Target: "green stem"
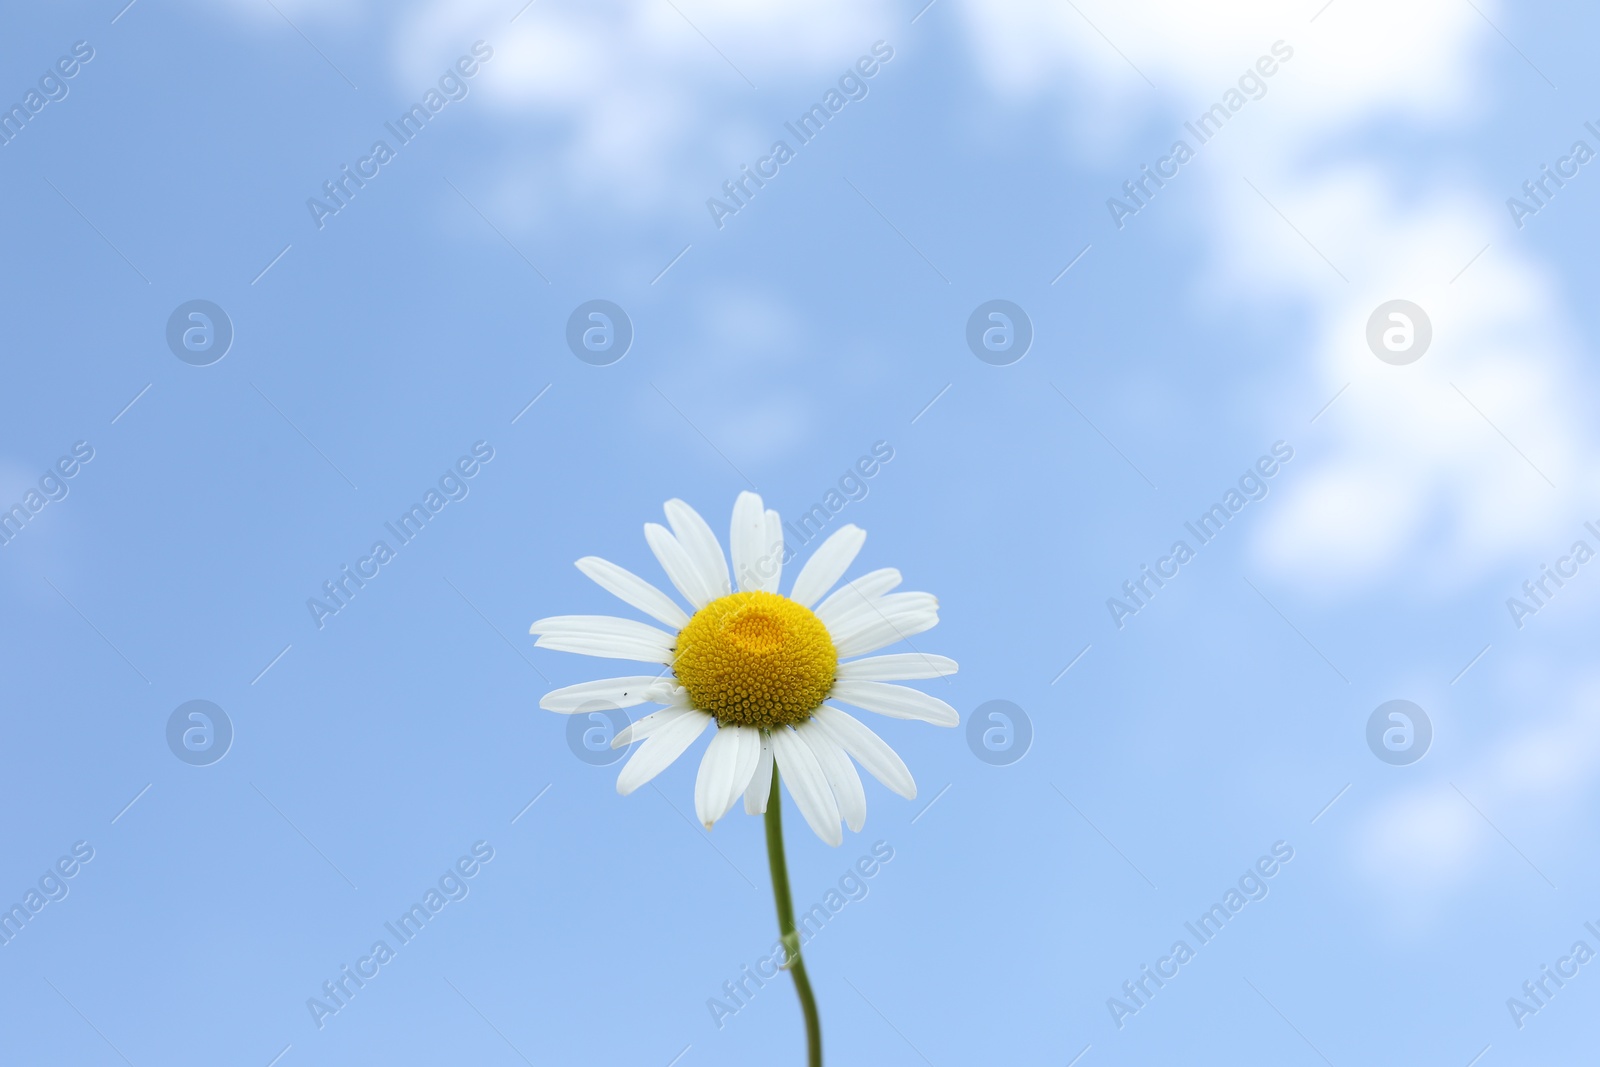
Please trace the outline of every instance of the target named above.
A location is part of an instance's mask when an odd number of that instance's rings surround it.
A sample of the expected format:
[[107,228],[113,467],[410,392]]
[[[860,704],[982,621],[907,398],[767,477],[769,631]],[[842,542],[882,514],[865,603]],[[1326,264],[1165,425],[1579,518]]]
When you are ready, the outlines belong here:
[[801,955],[800,941],[796,928],[784,850],[778,768],[774,764],[771,789],[765,815],[766,841],[781,938],[786,950],[787,960],[784,966],[791,971],[805,1019],[808,1050],[808,1067],[822,1067],[820,1022],[814,998]]

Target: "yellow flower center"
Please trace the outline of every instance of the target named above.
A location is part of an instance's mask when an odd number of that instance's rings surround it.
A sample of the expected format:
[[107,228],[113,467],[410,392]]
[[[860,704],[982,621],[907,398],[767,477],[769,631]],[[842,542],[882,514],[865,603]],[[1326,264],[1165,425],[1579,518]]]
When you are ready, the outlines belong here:
[[738,592],[710,602],[695,613],[678,635],[673,669],[679,681],[686,689],[694,705],[716,717],[719,726],[769,727],[804,722],[822,703],[833,686],[838,656],[827,628],[811,610],[785,597],[767,592]]

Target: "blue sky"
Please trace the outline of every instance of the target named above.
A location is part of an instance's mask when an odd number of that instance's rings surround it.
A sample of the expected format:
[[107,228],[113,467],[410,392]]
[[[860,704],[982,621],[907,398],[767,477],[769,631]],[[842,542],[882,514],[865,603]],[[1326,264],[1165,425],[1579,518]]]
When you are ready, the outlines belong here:
[[[787,808],[796,903],[819,904],[862,857],[893,852],[806,949],[832,1063],[1023,1063],[1546,1064],[1592,1047],[1600,953],[1596,675],[1591,665],[1600,553],[1593,268],[1597,136],[1591,11],[1564,4],[1081,1],[622,4],[118,0],[9,13],[0,40],[0,104],[21,106],[0,146],[8,415],[0,429],[0,508],[21,507],[0,550],[8,713],[0,903],[42,902],[0,952],[6,1049],[16,1062],[319,1064],[362,1062],[800,1062],[801,1021],[791,988],[770,983],[729,1017],[709,1006],[776,937],[760,823],[737,812],[706,834],[694,821],[692,759],[625,799],[536,701],[607,666],[532,647],[534,618],[618,610],[571,562],[593,553],[660,581],[640,529],[680,496],[724,532],[735,495],[753,486],[786,517],[810,510],[875,445],[893,454],[831,521],[869,531],[856,573],[889,565],[941,599],[941,624],[917,645],[960,661],[959,675],[926,686],[962,711],[960,729],[876,720],[921,787],[909,803],[869,781],[867,828],[828,848]],[[450,901],[320,1028],[306,1005],[432,888]],[[333,616],[306,606],[433,488],[449,502]],[[967,347],[968,317],[992,299],[1020,306],[1034,335],[1023,359],[993,366]],[[623,359],[596,366],[567,347],[568,317],[594,299],[623,308],[634,335]],[[969,748],[966,717],[992,699],[1023,708],[1033,739],[1022,758],[996,766]],[[1368,719],[1391,699],[1421,707],[1432,737],[1419,760],[1390,764],[1368,746]],[[1387,363],[1367,344],[1368,319],[1394,299],[1422,309],[1433,340],[1412,363]],[[168,743],[170,718],[195,699],[222,708],[233,735],[222,759],[186,763]],[[220,307],[234,335],[221,359],[168,347],[169,319],[196,299]],[[1186,529],[1278,447],[1275,470],[1205,545]],[[1190,925],[1278,847],[1273,873],[1204,945]],[[877,65],[808,144],[788,130],[866,57]],[[744,166],[779,168],[732,216],[706,206]],[[1149,568],[1178,568],[1131,616],[1107,604]],[[1194,952],[1161,987],[1124,991],[1183,940]],[[307,206],[349,167],[368,175],[336,213]],[[388,129],[434,89],[439,108],[407,143]],[[1185,127],[1220,102],[1228,117],[1203,143]],[[1128,204],[1145,165],[1175,173]]]

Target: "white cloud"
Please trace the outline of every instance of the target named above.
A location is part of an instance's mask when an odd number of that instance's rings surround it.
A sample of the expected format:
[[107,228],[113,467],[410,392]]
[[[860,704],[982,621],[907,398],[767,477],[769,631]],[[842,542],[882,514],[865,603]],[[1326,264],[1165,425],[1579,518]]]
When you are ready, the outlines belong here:
[[1546,697],[1563,705],[1562,712],[1540,714],[1532,700],[1490,747],[1463,760],[1427,784],[1391,792],[1364,807],[1349,832],[1346,845],[1354,859],[1356,871],[1402,925],[1436,925],[1447,919],[1439,901],[1464,890],[1473,876],[1486,877],[1512,867],[1532,885],[1548,878],[1561,885],[1562,856],[1572,851],[1572,824],[1591,812],[1600,747],[1600,683],[1587,676]]
[[505,24],[505,5],[484,0],[442,0],[420,6],[397,31],[396,64],[405,85],[425,84],[458,45],[482,37],[496,49],[478,87],[483,103],[500,114],[509,128],[524,122],[539,131],[542,153],[558,159],[560,170],[535,169],[518,177],[537,184],[522,196],[592,197],[600,189],[613,206],[635,216],[702,200],[705,172],[765,148],[770,134],[747,128],[750,114],[795,85],[820,93],[881,36],[887,3],[779,1],[755,5],[717,0],[678,0],[648,4],[601,3],[575,7],[534,4],[512,24]]
[[[1296,49],[1261,99],[1245,104],[1176,180],[1199,185],[1203,204],[1184,222],[1200,233],[1213,260],[1195,281],[1195,305],[1223,321],[1259,310],[1281,320],[1289,307],[1309,319],[1311,343],[1286,344],[1280,380],[1288,390],[1301,378],[1303,408],[1259,412],[1264,429],[1298,426],[1296,465],[1257,532],[1255,551],[1282,582],[1327,597],[1355,600],[1406,586],[1457,591],[1568,545],[1584,519],[1569,502],[1593,497],[1600,453],[1591,430],[1595,382],[1579,365],[1553,272],[1518,245],[1502,204],[1507,191],[1478,187],[1460,172],[1369,145],[1360,135],[1381,123],[1424,125],[1432,137],[1469,126],[1490,80],[1480,72],[1486,57],[1505,45],[1471,6],[1444,0],[1407,4],[1335,0],[1310,24],[1321,0],[1286,15],[1278,4],[1074,1],[1078,8],[1029,0],[964,0],[961,12],[990,89],[1002,98],[1050,97],[1071,108],[1080,157],[1132,176],[1160,143],[1147,144],[1152,115],[1197,116],[1279,37]],[[1455,751],[1449,777],[1535,856],[1554,856],[1594,790],[1600,733],[1593,685],[1565,688],[1569,669],[1551,666],[1530,689],[1571,710],[1538,718],[1525,711],[1478,752]],[[1441,916],[1439,901],[1519,859],[1443,774],[1429,784],[1382,794],[1363,811],[1345,844],[1353,869],[1401,925],[1419,929]],[[1379,362],[1365,345],[1366,320],[1379,303],[1409,298],[1427,310],[1435,332],[1431,350],[1418,362],[1402,368]],[[1517,657],[1479,666],[1480,685],[1501,682],[1525,666]],[[1130,225],[1174,225],[1160,194]],[[1323,402],[1349,385],[1314,428],[1305,423]]]
[[[1453,285],[1449,281],[1482,245],[1495,207],[1487,198],[1442,193],[1419,210],[1365,181],[1343,185],[1333,173],[1278,197],[1278,206],[1307,229],[1318,229],[1318,243],[1352,280],[1340,284],[1314,254],[1258,201],[1255,226],[1238,217],[1241,230],[1276,230],[1277,250],[1237,243],[1228,251],[1235,292],[1270,262],[1278,296],[1296,300],[1289,277],[1304,284],[1299,302],[1312,304],[1321,336],[1311,358],[1317,395],[1306,399],[1305,415],[1345,388],[1315,427],[1303,430],[1312,445],[1260,530],[1259,554],[1285,578],[1324,592],[1356,596],[1406,570],[1434,586],[1471,587],[1516,561],[1566,543],[1579,518],[1570,502],[1595,484],[1590,458],[1596,449],[1581,409],[1589,377],[1576,366],[1546,271],[1510,247],[1492,248]],[[1365,345],[1366,322],[1375,307],[1392,298],[1412,299],[1426,310],[1434,326],[1432,346],[1419,362],[1398,368],[1378,361]]]
[[[1438,0],[1399,5],[1376,0],[1218,2],[1074,0],[946,0],[923,17],[961,27],[980,81],[1001,99],[1060,101],[1072,115],[1068,147],[1098,160],[1120,158],[1131,175],[1157,146],[1125,143],[1153,121],[1171,122],[1173,137],[1278,46],[1265,96],[1242,107],[1177,180],[1202,186],[1204,205],[1195,216],[1215,265],[1195,279],[1196,304],[1219,309],[1299,307],[1314,322],[1315,344],[1285,357],[1302,371],[1312,406],[1350,384],[1321,422],[1257,538],[1257,553],[1284,580],[1327,595],[1356,596],[1405,569],[1433,586],[1471,583],[1564,538],[1577,516],[1564,503],[1593,487],[1596,449],[1584,415],[1593,383],[1578,369],[1549,273],[1519,250],[1500,205],[1503,191],[1478,188],[1450,172],[1423,173],[1360,143],[1361,127],[1392,120],[1466,126],[1478,112],[1481,62],[1504,44],[1470,5]],[[508,24],[511,8],[498,0],[426,0],[397,18],[393,49],[396,84],[411,93],[479,36],[497,50],[476,87],[475,104],[499,112],[509,133],[488,210],[511,225],[560,226],[553,204],[598,201],[616,209],[620,221],[690,211],[714,176],[763,140],[754,104],[795,85],[822,91],[843,64],[892,27],[911,46],[903,12],[886,1],[746,4],[733,0],[568,6],[534,3]],[[1401,369],[1379,363],[1362,345],[1366,318],[1377,304],[1398,295],[1419,302],[1434,320],[1434,347],[1421,362]],[[1461,267],[1488,242],[1492,247],[1454,284]],[[337,18],[364,17],[367,8],[347,3]],[[1262,422],[1282,426],[1286,413],[1267,411]]]
[[[1262,411],[1265,427],[1298,426],[1348,382],[1349,388],[1315,427],[1301,430],[1308,444],[1257,538],[1256,551],[1285,581],[1325,594],[1355,598],[1404,569],[1431,586],[1466,585],[1565,538],[1577,515],[1567,503],[1593,489],[1596,449],[1585,413],[1593,384],[1573,359],[1563,309],[1545,269],[1517,248],[1502,206],[1503,191],[1475,188],[1452,172],[1425,173],[1361,142],[1361,128],[1395,120],[1426,124],[1432,133],[1471,121],[1484,79],[1476,75],[1487,48],[1504,45],[1472,7],[1445,0],[1399,5],[1363,0],[1285,6],[1256,0],[1200,5],[1163,0],[1133,6],[1090,0],[1061,5],[1031,0],[964,0],[959,9],[988,87],[1001,97],[1049,96],[1073,106],[1085,154],[1104,165],[1107,129],[1138,133],[1141,141],[1116,150],[1122,171],[1131,176],[1165,144],[1146,133],[1155,114],[1200,152],[1175,181],[1202,186],[1204,205],[1182,222],[1199,229],[1215,262],[1195,280],[1196,305],[1223,316],[1295,306],[1313,321],[1313,346],[1284,352],[1289,377],[1299,367],[1309,388],[1305,411]],[[1419,303],[1432,318],[1436,339],[1424,360],[1403,369],[1380,363],[1363,344],[1367,318],[1378,304],[1398,296]],[[1265,95],[1245,103],[1203,147],[1181,126],[1216,101],[1282,39]],[[1160,194],[1130,225],[1176,225]],[[1456,273],[1490,241],[1492,248],[1452,285]]]

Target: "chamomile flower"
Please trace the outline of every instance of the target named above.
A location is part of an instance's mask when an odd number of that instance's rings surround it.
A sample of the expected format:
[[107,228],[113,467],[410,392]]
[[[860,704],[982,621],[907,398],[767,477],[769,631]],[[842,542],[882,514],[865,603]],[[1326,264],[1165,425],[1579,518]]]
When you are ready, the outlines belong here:
[[547,693],[540,707],[569,714],[607,705],[623,708],[652,703],[664,705],[617,734],[614,746],[642,742],[621,770],[616,787],[624,796],[655,778],[714,725],[694,786],[697,816],[709,828],[742,797],[748,814],[766,813],[775,767],[809,826],[824,842],[841,844],[841,821],[858,832],[866,819],[866,796],[855,763],[903,798],[914,798],[917,786],[904,762],[875,732],[834,703],[843,703],[890,717],[955,727],[959,714],[946,701],[894,682],[954,675],[958,665],[950,658],[918,652],[868,655],[937,625],[937,601],[930,593],[894,592],[902,580],[898,570],[884,568],[838,585],[863,545],[866,532],[847,524],[828,537],[799,571],[787,596],[778,593],[784,548],[780,517],[753,492],[743,492],[734,505],[729,541],[733,571],[712,529],[694,509],[676,498],[664,504],[669,527],[646,523],[645,539],[689,610],[655,586],[616,564],[591,556],[576,565],[599,585],[666,628],[626,618],[598,615],[555,616],[532,624],[538,646],[599,657],[659,664],[663,672],[583,682]]

